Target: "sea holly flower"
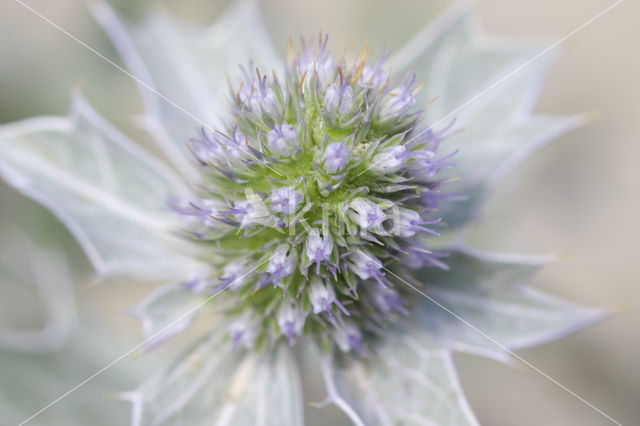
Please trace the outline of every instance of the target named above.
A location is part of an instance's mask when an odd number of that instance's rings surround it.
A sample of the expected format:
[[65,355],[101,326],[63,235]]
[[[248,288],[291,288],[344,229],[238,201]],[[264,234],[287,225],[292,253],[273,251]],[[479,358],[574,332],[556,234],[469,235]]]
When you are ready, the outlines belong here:
[[295,338],[301,334],[305,323],[305,315],[301,308],[297,305],[295,301],[287,299],[281,303],[281,305],[277,314],[277,322],[279,327],[279,331],[285,336],[290,344],[294,343]]
[[298,140],[298,132],[295,126],[290,124],[280,125],[271,130],[267,134],[267,138],[269,150],[276,155],[284,157],[289,157],[295,153],[299,149]]
[[338,117],[347,115],[349,113],[353,110],[354,102],[353,96],[354,96],[353,88],[346,82],[344,80],[340,81],[337,81],[326,89],[324,101],[324,105],[325,109],[330,115]]
[[416,101],[414,94],[414,86],[416,78],[416,74],[409,74],[400,85],[387,93],[382,100],[378,113],[382,120],[393,119],[406,113],[415,105]]
[[272,190],[271,197],[271,207],[273,211],[289,214],[295,213],[298,209],[298,207],[303,198],[302,192],[293,186],[287,186],[285,187],[279,187]]
[[322,158],[324,170],[328,173],[333,174],[341,172],[346,166],[349,160],[350,156],[349,148],[343,142],[331,142],[326,148]]
[[345,321],[345,322],[337,326],[334,331],[334,340],[338,348],[343,352],[348,352],[354,349],[359,355],[364,355],[365,342],[361,330],[351,321]]
[[286,244],[280,244],[275,249],[272,256],[270,258],[266,271],[272,275],[273,277],[274,286],[278,284],[282,279],[282,278],[290,275],[295,271],[297,263],[297,253],[296,249]]
[[227,263],[224,267],[223,271],[219,279],[222,283],[221,288],[229,289],[231,290],[238,289],[248,281],[248,277],[250,274],[250,266],[247,258],[239,258]]
[[[398,53],[371,60],[368,53],[340,58],[328,52],[326,35],[308,39],[283,62],[273,53],[254,1],[234,2],[219,24],[201,32],[164,16],[154,16],[136,26],[124,23],[106,6],[99,3],[94,12],[133,74],[139,78],[146,114],[141,122],[172,164],[166,165],[109,124],[77,94],[68,117],[38,118],[4,126],[0,131],[0,172],[10,184],[50,209],[66,224],[85,250],[100,277],[166,282],[131,311],[142,320],[147,351],[189,327],[198,312],[213,305],[222,311],[223,320],[170,367],[126,396],[134,405],[133,424],[302,425],[304,400],[293,350],[308,347],[327,385],[327,403],[335,403],[354,424],[476,424],[456,377],[451,358],[452,349],[508,361],[510,351],[556,338],[604,317],[600,311],[575,306],[533,290],[522,283],[548,259],[484,252],[463,242],[489,189],[531,152],[582,122],[579,118],[532,116],[532,94],[548,64],[537,60],[466,108],[457,107],[543,48],[487,43],[471,23],[469,8],[456,8],[431,29],[422,31]],[[417,84],[426,76],[433,76],[434,84]],[[232,74],[238,64],[252,64]],[[231,92],[224,76],[230,72]]]
[[371,278],[375,279],[382,287],[387,287],[382,278],[384,275],[382,262],[378,259],[371,252],[361,249],[351,252],[349,257],[350,261],[349,264],[351,272],[357,275],[362,280],[367,280]]
[[244,314],[232,322],[229,326],[229,335],[235,347],[242,346],[248,349],[252,348],[255,342],[257,335],[256,331],[258,330],[258,320],[249,313],[244,313]]
[[319,229],[311,229],[308,234],[306,245],[306,254],[308,261],[312,264],[316,263],[316,274],[319,275],[320,266],[323,261],[330,261],[330,257],[333,251],[333,242],[330,235],[321,236]]
[[394,173],[401,169],[409,158],[410,154],[409,149],[404,145],[396,145],[380,150],[372,159],[373,163],[372,168],[382,174]]
[[264,111],[271,114],[277,113],[279,106],[275,91],[267,83],[267,76],[261,76],[258,72],[257,78],[249,77],[245,77],[246,85],[240,88],[238,95],[238,99],[240,104],[256,113],[260,113]]
[[377,204],[369,199],[361,197],[357,197],[350,201],[349,206],[351,210],[350,215],[351,219],[361,228],[365,230],[373,229],[382,232],[382,223],[386,220],[387,216]]

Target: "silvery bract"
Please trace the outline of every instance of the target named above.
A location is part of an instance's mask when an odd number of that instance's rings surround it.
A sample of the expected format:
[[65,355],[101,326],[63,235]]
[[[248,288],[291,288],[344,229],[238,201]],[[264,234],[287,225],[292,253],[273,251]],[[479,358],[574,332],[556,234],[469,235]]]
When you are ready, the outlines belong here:
[[[99,326],[89,313],[87,307],[79,303],[81,297],[73,289],[73,274],[58,241],[53,242],[52,237],[65,237],[63,232],[39,229],[37,245],[26,232],[16,231],[16,225],[22,225],[32,231],[39,228],[38,223],[52,221],[42,210],[28,213],[29,218],[16,220],[5,214],[3,224],[0,228],[0,287],[3,325],[0,329],[0,411],[3,424],[20,424],[35,412],[120,356],[128,349],[119,338],[104,339],[108,329]],[[126,363],[119,363],[85,384],[81,393],[73,394],[61,404],[55,404],[28,424],[103,425],[125,424],[129,416],[128,411],[119,400],[104,397],[111,391],[136,384],[151,371],[154,361],[133,367]],[[35,319],[42,318],[42,325]]]
[[[124,397],[133,403],[133,425],[301,425],[305,403],[293,350],[302,346],[312,348],[311,363],[323,376],[328,395],[324,403],[338,405],[354,424],[477,424],[457,381],[450,351],[459,350],[508,361],[510,351],[563,336],[603,317],[603,313],[569,304],[525,286],[525,281],[548,259],[486,252],[468,246],[464,240],[489,190],[523,160],[550,141],[581,124],[581,119],[530,114],[550,62],[547,54],[514,73],[510,72],[543,50],[541,46],[497,42],[479,33],[467,6],[454,9],[418,34],[399,52],[338,57],[328,52],[323,34],[306,40],[282,62],[271,48],[254,1],[238,1],[211,28],[198,29],[158,14],[133,27],[124,23],[104,4],[93,9],[133,75],[138,78],[146,112],[140,121],[172,164],[165,164],[110,125],[78,95],[67,117],[36,118],[4,126],[0,131],[0,172],[11,185],[50,209],[73,233],[101,277],[167,282],[131,310],[141,320],[148,350],[189,327],[199,311],[216,305],[225,318],[170,367]],[[423,88],[418,81],[431,77]]]

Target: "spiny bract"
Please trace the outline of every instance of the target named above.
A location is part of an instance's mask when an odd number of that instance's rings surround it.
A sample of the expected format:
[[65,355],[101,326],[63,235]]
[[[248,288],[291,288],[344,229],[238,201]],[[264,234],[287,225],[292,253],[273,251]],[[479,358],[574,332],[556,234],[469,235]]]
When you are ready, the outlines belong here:
[[385,277],[385,268],[443,265],[425,244],[424,236],[438,233],[431,228],[440,222],[435,212],[442,182],[437,172],[448,165],[452,153],[439,156],[436,152],[443,135],[418,126],[421,110],[415,108],[416,76],[412,71],[396,84],[390,81],[384,58],[367,63],[367,49],[359,58],[338,60],[327,51],[327,37],[320,36],[302,44],[301,52],[294,53],[292,45],[283,81],[263,74],[258,70],[244,70],[244,80],[233,91],[233,121],[225,131],[203,131],[189,143],[205,177],[195,199],[172,200],[171,206],[183,217],[186,235],[212,247],[205,260],[216,273],[198,277],[187,284],[194,291],[209,294],[226,290],[234,300],[230,312],[238,315],[229,332],[235,345],[259,348],[285,337],[291,343],[303,333],[334,344],[343,351],[366,351],[366,335],[373,335],[386,323],[407,312],[407,297]]

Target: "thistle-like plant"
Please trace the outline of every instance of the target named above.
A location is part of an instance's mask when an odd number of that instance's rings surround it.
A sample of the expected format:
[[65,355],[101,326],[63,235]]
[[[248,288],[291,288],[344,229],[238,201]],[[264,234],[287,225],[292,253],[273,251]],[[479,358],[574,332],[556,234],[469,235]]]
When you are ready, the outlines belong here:
[[[126,396],[133,402],[133,425],[213,424],[230,425],[302,425],[304,399],[292,350],[302,348],[327,385],[327,403],[335,403],[354,424],[476,424],[457,382],[450,355],[456,349],[508,361],[512,350],[553,339],[601,318],[603,312],[573,306],[524,286],[524,282],[547,258],[491,253],[470,247],[463,241],[489,189],[537,148],[582,123],[580,118],[530,115],[548,61],[543,56],[474,100],[475,96],[541,50],[539,46],[499,44],[480,35],[470,19],[469,8],[457,8],[420,33],[397,54],[333,56],[322,33],[292,46],[283,65],[269,46],[254,4],[242,1],[233,6],[215,27],[202,32],[156,15],[136,27],[126,26],[107,6],[99,5],[94,12],[139,83],[146,110],[141,122],[170,160],[173,170],[112,127],[76,95],[68,118],[37,118],[5,126],[0,132],[0,171],[9,183],[52,210],[71,229],[101,277],[167,281],[131,311],[142,320],[147,350],[187,328],[201,310],[217,309],[223,319],[172,366]],[[426,87],[417,82],[429,76]]]

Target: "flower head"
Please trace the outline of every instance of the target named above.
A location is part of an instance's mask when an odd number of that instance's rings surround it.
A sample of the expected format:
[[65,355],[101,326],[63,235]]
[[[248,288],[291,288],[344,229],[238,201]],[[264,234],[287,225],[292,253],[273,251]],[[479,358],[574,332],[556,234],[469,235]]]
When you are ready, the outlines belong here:
[[[418,112],[411,111],[415,101],[415,75],[411,72],[398,85],[390,81],[385,59],[369,64],[365,55],[355,60],[346,57],[337,62],[326,50],[327,37],[304,43],[301,53],[292,54],[284,76],[271,78],[257,71],[255,76],[246,74],[235,99],[235,114],[227,132],[204,133],[194,146],[207,187],[197,191],[198,199],[215,200],[217,224],[226,228],[222,237],[209,250],[217,255],[206,257],[213,270],[221,270],[220,280],[232,290],[228,297],[236,298],[234,312],[248,312],[257,318],[277,306],[278,331],[274,336],[268,318],[256,331],[260,338],[295,340],[302,332],[305,319],[330,314],[330,327],[341,327],[335,341],[342,350],[363,349],[354,339],[360,340],[379,323],[394,320],[388,309],[370,309],[367,300],[380,300],[377,287],[392,287],[383,270],[393,266],[393,259],[403,259],[405,239],[434,234],[426,225],[435,225],[433,198],[427,204],[421,196],[440,185],[437,173],[442,167],[436,153],[437,145],[422,141]],[[326,332],[316,322],[307,332],[319,338]],[[209,239],[205,228],[189,229],[189,235]],[[403,306],[401,290],[387,289],[399,299],[393,303],[397,310]],[[423,167],[430,167],[430,178],[423,177]],[[351,317],[349,325],[338,319],[341,315]]]

